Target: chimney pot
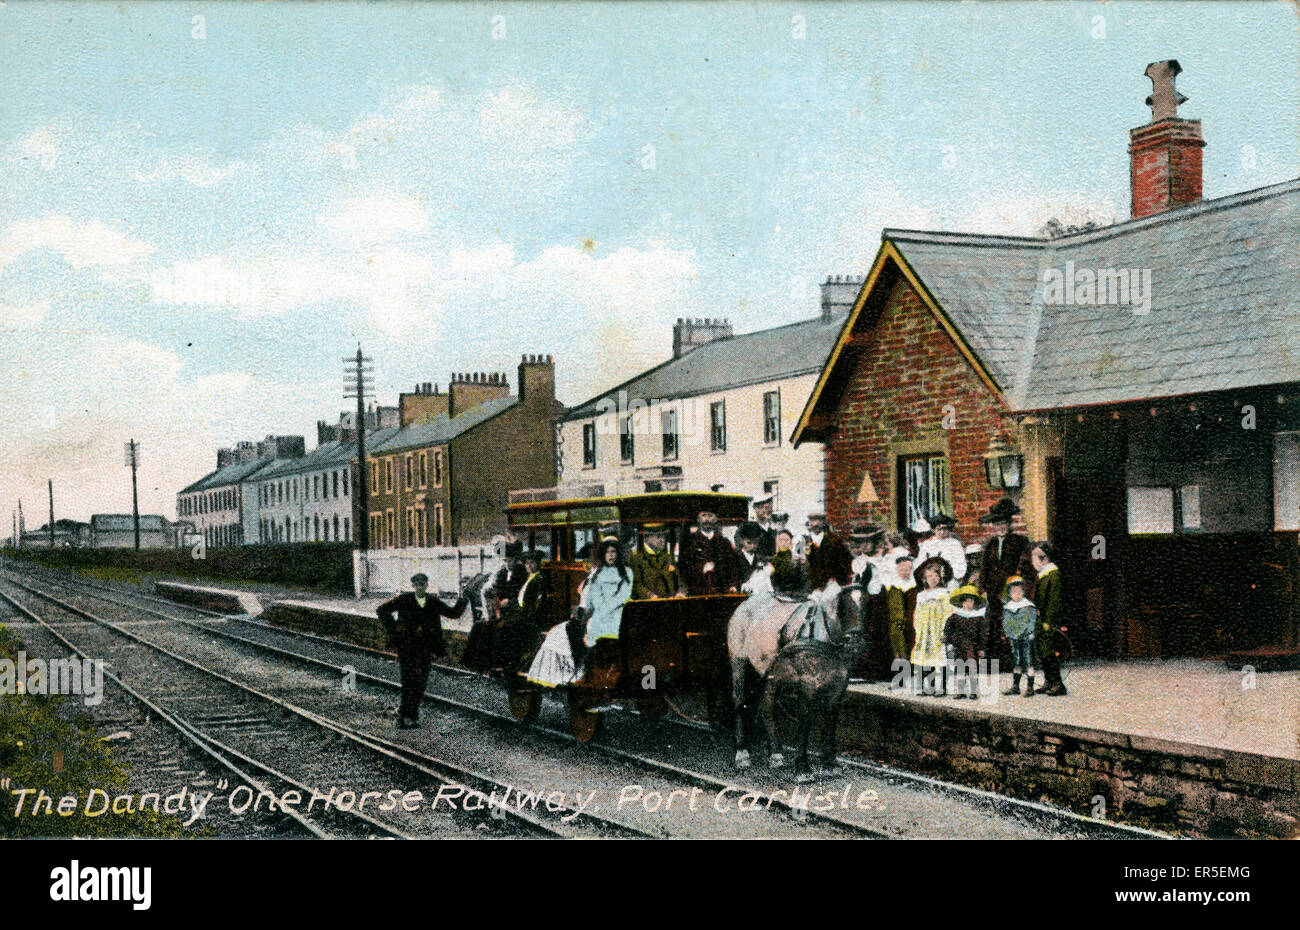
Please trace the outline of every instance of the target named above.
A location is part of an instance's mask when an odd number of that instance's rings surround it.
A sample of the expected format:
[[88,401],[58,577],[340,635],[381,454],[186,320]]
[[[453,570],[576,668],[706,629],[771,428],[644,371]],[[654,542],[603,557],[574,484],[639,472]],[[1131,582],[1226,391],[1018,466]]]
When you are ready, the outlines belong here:
[[1144,73],[1152,81],[1153,92],[1145,101],[1152,109],[1152,122],[1130,130],[1131,216],[1136,219],[1160,213],[1176,207],[1199,202],[1203,196],[1202,153],[1205,143],[1202,137],[1200,121],[1183,119],[1177,116],[1177,106],[1188,98],[1175,91],[1174,80],[1182,69],[1177,61],[1173,59],[1149,63]]

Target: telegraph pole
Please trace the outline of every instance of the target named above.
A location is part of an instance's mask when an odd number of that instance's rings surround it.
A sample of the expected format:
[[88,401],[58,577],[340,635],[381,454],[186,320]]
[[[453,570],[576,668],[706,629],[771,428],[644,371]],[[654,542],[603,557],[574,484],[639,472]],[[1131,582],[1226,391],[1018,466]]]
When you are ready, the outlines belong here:
[[138,504],[137,473],[139,454],[139,444],[132,438],[125,447],[125,464],[131,468],[133,501],[134,548],[137,552],[140,548],[140,528]]
[[52,479],[48,479],[49,499],[49,522],[48,526],[49,532],[49,549],[54,550],[54,509],[52,485]]
[[22,549],[22,535],[25,531],[25,522],[23,514],[21,499],[18,499],[18,544],[17,548]]
[[372,359],[364,356],[359,344],[355,357],[343,360],[349,366],[345,371],[346,380],[344,397],[355,397],[357,404],[356,422],[357,430],[357,445],[359,466],[357,479],[354,483],[354,500],[359,504],[359,511],[354,517],[358,547],[362,553],[368,552],[370,545],[369,522],[369,484],[367,476],[366,447],[365,397],[367,386],[373,391],[373,372]]

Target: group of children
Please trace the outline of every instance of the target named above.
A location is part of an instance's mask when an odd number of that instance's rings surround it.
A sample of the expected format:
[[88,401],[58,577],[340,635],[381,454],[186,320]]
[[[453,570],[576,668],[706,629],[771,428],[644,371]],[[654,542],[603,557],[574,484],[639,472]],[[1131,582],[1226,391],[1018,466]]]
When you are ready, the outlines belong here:
[[[883,532],[874,527],[856,528],[850,536],[855,580],[865,584],[869,594],[882,603],[888,615],[888,639],[894,663],[891,672],[898,682],[897,670],[903,666],[909,674],[902,676],[916,693],[965,699],[978,699],[980,677],[987,672],[983,660],[991,649],[988,593],[981,590],[981,546],[963,546],[953,533],[953,519],[943,514],[912,527],[914,534],[922,536],[914,556],[907,535]],[[1000,607],[1001,631],[1012,657],[1012,684],[1003,694],[1020,695],[1023,678],[1026,697],[1037,693],[1064,694],[1058,675],[1049,675],[1049,688],[1035,690],[1036,662],[1040,645],[1051,649],[1050,631],[1044,630],[1044,620],[1054,623],[1057,617],[1044,618],[1029,596],[1031,588],[1023,574],[1009,575],[994,594]],[[1049,543],[1036,543],[1032,548],[1032,563],[1041,575],[1055,575]]]

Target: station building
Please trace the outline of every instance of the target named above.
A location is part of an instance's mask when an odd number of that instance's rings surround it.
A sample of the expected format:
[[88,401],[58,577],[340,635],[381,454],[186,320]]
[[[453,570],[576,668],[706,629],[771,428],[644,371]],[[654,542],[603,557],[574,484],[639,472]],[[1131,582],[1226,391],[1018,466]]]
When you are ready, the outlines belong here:
[[1110,226],[1027,238],[885,229],[877,256],[792,433],[793,445],[826,450],[828,512],[840,524],[863,519],[901,528],[939,509],[954,516],[964,542],[988,538],[979,518],[1001,497],[1010,497],[1021,509],[1015,529],[1054,542],[1069,604],[1070,634],[1077,652],[1103,656],[1211,655],[1260,647],[1295,647],[1300,565],[1300,180],[1202,201],[1200,122],[1176,116],[1171,76],[1165,89],[1158,79],[1153,121],[1130,132],[1132,219]]

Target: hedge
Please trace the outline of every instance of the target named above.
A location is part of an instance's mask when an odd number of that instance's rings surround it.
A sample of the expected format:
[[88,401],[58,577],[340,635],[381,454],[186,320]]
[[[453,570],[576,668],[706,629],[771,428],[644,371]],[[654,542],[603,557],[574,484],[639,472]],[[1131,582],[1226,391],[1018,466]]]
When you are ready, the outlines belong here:
[[352,560],[352,543],[335,543],[264,544],[222,548],[208,548],[204,559],[194,559],[190,549],[113,549],[71,548],[6,550],[4,555],[25,559],[54,569],[112,569],[218,580],[249,581],[351,595],[353,591]]

